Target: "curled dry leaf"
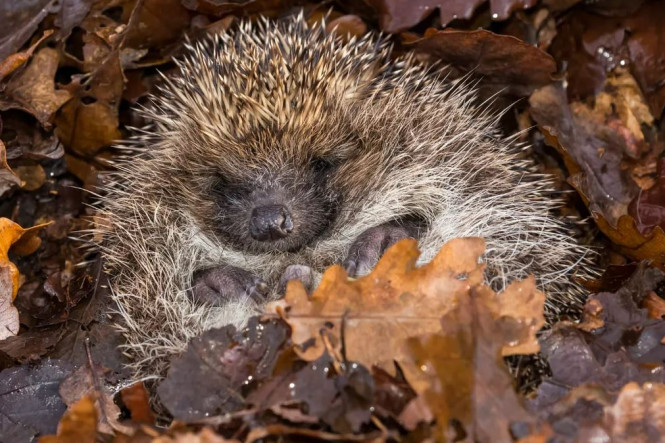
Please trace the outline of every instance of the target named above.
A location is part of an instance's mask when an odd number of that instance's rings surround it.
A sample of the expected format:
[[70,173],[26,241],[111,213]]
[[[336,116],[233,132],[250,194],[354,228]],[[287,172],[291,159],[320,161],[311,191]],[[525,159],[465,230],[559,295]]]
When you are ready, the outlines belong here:
[[657,174],[653,185],[639,193],[631,202],[628,207],[628,212],[637,223],[637,227],[640,232],[645,235],[649,234],[653,227],[658,226],[662,229],[665,229],[665,159],[660,159],[658,163]]
[[645,298],[642,303],[643,307],[647,309],[648,317],[654,319],[665,319],[665,300],[659,296],[653,291],[650,291]]
[[130,411],[132,421],[149,425],[155,424],[155,419],[154,414],[149,404],[150,396],[143,382],[138,382],[122,389],[120,393],[123,405]]
[[0,62],[0,82],[2,80],[21,66],[31,57],[34,51],[42,42],[46,38],[52,34],[53,30],[47,30],[40,39],[28,48],[27,50],[10,55]]
[[592,295],[587,303],[584,322],[578,324],[559,322],[541,336],[542,353],[549,362],[552,375],[546,378],[539,387],[536,399],[540,412],[547,410],[550,406],[569,394],[571,387],[592,383],[609,396],[616,395],[625,384],[631,382],[664,382],[665,376],[661,363],[665,358],[665,346],[662,341],[665,336],[665,322],[659,317],[650,316],[648,310],[639,306],[663,281],[663,274],[660,270],[642,265],[638,267],[629,280],[619,289],[613,293],[605,292]]
[[[627,66],[639,84],[653,115],[659,119],[665,105],[665,87],[662,81],[665,75],[665,65],[663,57],[662,42],[665,37],[665,29],[660,25],[665,19],[665,10],[659,2],[645,2],[640,6],[640,2],[604,2],[598,5],[598,11],[604,15],[590,13],[581,8],[576,9],[562,22],[552,46],[552,52],[556,59],[567,65],[568,93],[569,97],[583,99],[596,94],[602,89],[607,75],[617,66]],[[608,3],[636,6],[638,10],[634,13],[621,16],[624,11],[613,17],[605,13],[610,10]]]
[[39,443],[63,443],[86,442],[92,442],[96,441],[97,433],[97,413],[94,399],[90,396],[86,396],[81,399],[72,406],[63,416],[58,427],[57,435],[44,436],[39,439]]
[[9,219],[0,218],[0,340],[18,334],[19,325],[18,312],[12,303],[18,292],[19,284],[19,272],[15,265],[9,261],[8,255],[10,248],[18,255],[29,255],[39,247],[41,241],[37,234],[38,230],[47,225],[40,225],[28,229],[24,229]]
[[46,47],[37,52],[24,70],[10,79],[5,92],[6,96],[0,104],[3,109],[16,108],[23,109],[36,117],[44,127],[49,127],[57,110],[61,108],[71,97],[70,93],[65,90],[55,88],[55,74],[58,67],[59,57],[57,50]]
[[8,191],[13,188],[21,185],[21,181],[17,174],[11,169],[7,162],[6,148],[4,144],[0,139],[0,197]]
[[[641,126],[651,122],[652,118],[632,86],[633,82],[625,76],[616,77],[613,84],[614,97],[601,92],[593,110],[580,103],[568,107],[564,91],[559,85],[546,86],[535,92],[530,99],[532,115],[539,125],[548,143],[556,148],[565,156],[567,169],[571,175],[569,181],[578,191],[589,208],[599,228],[614,244],[618,245],[621,253],[634,260],[650,260],[656,266],[665,269],[665,235],[660,225],[660,178],[656,183],[652,191],[648,190],[643,197],[638,194],[638,188],[623,166],[624,158],[638,155],[649,147],[645,146]],[[637,224],[631,213],[637,216],[645,215],[643,224]],[[620,118],[613,117],[616,113]]]

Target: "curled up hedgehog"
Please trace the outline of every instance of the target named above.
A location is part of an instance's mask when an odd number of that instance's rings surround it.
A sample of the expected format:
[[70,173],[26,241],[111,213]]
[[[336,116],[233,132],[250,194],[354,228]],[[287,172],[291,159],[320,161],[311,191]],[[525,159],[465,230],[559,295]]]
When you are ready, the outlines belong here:
[[136,376],[164,375],[170,356],[183,351],[189,339],[205,330],[231,323],[240,326],[267,300],[280,293],[289,279],[296,278],[311,286],[324,267],[342,262],[351,277],[368,273],[388,246],[405,237],[418,238],[422,262],[428,262],[446,241],[456,237],[477,236],[486,238],[487,281],[497,291],[509,282],[533,274],[548,297],[547,308],[550,315],[582,306],[570,270],[586,253],[552,212],[561,203],[550,197],[554,187],[549,177],[536,173],[512,140],[500,137],[496,116],[476,104],[476,92],[464,82],[447,81],[439,69],[422,66],[409,56],[392,59],[389,41],[374,35],[348,41],[325,31],[323,25],[309,26],[302,16],[279,21],[244,22],[238,28],[195,43],[178,63],[179,73],[166,78],[159,92],[141,112],[151,125],[125,143],[141,152],[120,166],[102,198],[103,252],[111,278],[112,293]]

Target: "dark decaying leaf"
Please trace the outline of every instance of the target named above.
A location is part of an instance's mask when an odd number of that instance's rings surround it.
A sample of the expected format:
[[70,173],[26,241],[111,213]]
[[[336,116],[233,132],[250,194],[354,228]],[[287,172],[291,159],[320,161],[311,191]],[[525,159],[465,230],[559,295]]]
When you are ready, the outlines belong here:
[[[628,382],[665,381],[665,373],[662,366],[652,370],[648,365],[661,364],[665,359],[665,345],[661,342],[665,334],[665,320],[649,318],[647,309],[640,308],[641,301],[663,280],[663,273],[657,269],[639,267],[629,281],[615,293],[601,293],[590,297],[587,306],[594,306],[592,315],[601,322],[588,320],[578,327],[572,324],[561,323],[544,333],[541,339],[542,350],[549,362],[553,374],[539,388],[539,403],[551,401],[552,386],[579,386],[586,383],[595,383],[611,394],[615,394]],[[559,392],[557,400],[567,393],[567,389]],[[597,328],[588,327],[595,324]]]
[[53,5],[59,2],[56,0],[5,0],[0,3],[0,23],[4,24],[0,29],[0,60],[4,60],[5,58],[18,51],[21,47],[31,36],[48,13],[54,11]]
[[[601,90],[608,72],[618,66],[628,66],[638,82],[655,116],[660,116],[665,106],[665,86],[662,81],[665,76],[665,56],[661,50],[665,37],[665,30],[660,25],[665,19],[665,8],[657,1],[646,2],[635,12],[629,16],[607,17],[578,10],[563,22],[552,45],[552,52],[556,59],[567,67],[567,77],[569,81],[568,93],[570,98],[583,98],[594,95]],[[639,6],[638,2],[621,2],[627,4]],[[602,11],[606,8],[600,7],[595,11]]]
[[10,422],[16,427],[9,432],[25,432],[21,429],[29,429],[35,434],[46,434],[55,433],[59,421],[66,408],[58,393],[59,384],[69,375],[71,370],[69,365],[63,362],[55,360],[46,360],[34,367],[21,366],[4,370],[0,374],[0,421],[5,427]]
[[278,14],[298,2],[291,0],[182,0],[182,5],[187,9],[216,17],[221,17],[231,13],[240,15],[247,14],[260,14],[268,16],[272,16]]
[[417,398],[417,394],[404,378],[400,372],[397,377],[393,376],[381,368],[374,367],[372,373],[375,384],[375,403],[378,414],[382,414],[390,415],[395,418],[399,417],[405,409],[413,400]]
[[69,36],[73,28],[80,24],[89,12],[93,2],[92,0],[60,0],[61,7],[53,23],[59,28],[59,36],[62,38]]
[[352,362],[345,362],[342,371],[338,373],[331,357],[326,353],[313,362],[297,365],[289,373],[273,378],[248,396],[247,402],[262,410],[268,410],[294,423],[316,423],[320,420],[327,424],[336,432],[344,433],[359,432],[363,424],[369,422],[375,391],[374,381],[369,371],[362,365]]
[[[389,0],[367,0],[379,12],[380,24],[384,31],[392,33],[403,31],[419,23],[437,10],[441,25],[444,26],[454,20],[461,19],[470,19],[477,8],[484,4],[487,0],[419,0],[411,1]],[[536,4],[536,0],[489,0],[491,17],[495,20],[506,20],[513,11],[532,7]]]
[[450,30],[438,31],[431,29],[426,32],[423,38],[407,43],[406,47],[412,49],[422,57],[430,61],[448,64],[463,72],[472,72],[483,79],[483,84],[493,85],[505,88],[511,93],[521,96],[528,95],[534,89],[551,83],[557,69],[554,59],[547,53],[512,36],[500,35],[484,30],[465,31],[459,30]]
[[49,159],[54,160],[64,157],[64,149],[62,143],[50,132],[44,130],[41,125],[35,118],[24,112],[18,111],[3,112],[3,130],[0,136],[6,145],[8,158],[12,160],[18,159],[41,160]]
[[134,25],[128,30],[123,43],[124,46],[136,49],[149,48],[158,48],[167,44],[171,43],[180,37],[182,33],[188,26],[191,19],[188,10],[183,7],[180,0],[144,0],[137,14]]
[[611,223],[616,223],[619,217],[624,214],[630,201],[637,192],[637,187],[620,165],[623,160],[623,152],[617,144],[612,144],[612,137],[616,135],[606,127],[601,126],[582,115],[576,115],[568,104],[564,89],[559,85],[549,85],[533,93],[529,100],[531,107],[531,115],[544,132],[548,143],[557,148],[575,162],[567,165],[575,186],[589,202],[590,209],[601,214]]
[[658,164],[658,170],[655,184],[650,188],[642,191],[631,201],[628,207],[628,214],[631,215],[636,222],[637,229],[643,234],[648,235],[655,226],[665,229],[665,159],[661,158]]
[[175,418],[186,421],[192,421],[210,416],[236,411],[244,407],[245,403],[242,392],[246,386],[266,378],[271,375],[279,351],[286,338],[286,326],[280,321],[259,322],[255,317],[246,330],[239,332],[232,326],[210,330],[192,340],[183,354],[172,362],[168,375],[159,385],[157,391],[160,399]]

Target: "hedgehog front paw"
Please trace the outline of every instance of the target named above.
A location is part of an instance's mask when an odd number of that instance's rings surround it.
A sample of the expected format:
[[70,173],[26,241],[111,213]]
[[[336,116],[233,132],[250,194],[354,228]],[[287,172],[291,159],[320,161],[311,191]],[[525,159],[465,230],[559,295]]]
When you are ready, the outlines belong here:
[[354,242],[351,246],[347,257],[343,264],[349,277],[358,277],[368,274],[374,267],[385,251],[387,249],[401,239],[413,237],[408,230],[402,226],[391,223],[387,223],[364,231]]
[[231,266],[223,265],[218,267],[212,268],[197,272],[194,276],[192,290],[191,294],[192,300],[198,303],[205,303],[219,306],[227,302],[235,300],[239,298],[249,298],[258,303],[264,302],[269,293],[269,287],[261,278],[243,269]]
[[278,290],[278,294],[284,294],[286,291],[286,287],[289,280],[299,280],[308,292],[313,289],[314,281],[314,272],[309,266],[303,265],[289,265],[282,274],[279,281]]

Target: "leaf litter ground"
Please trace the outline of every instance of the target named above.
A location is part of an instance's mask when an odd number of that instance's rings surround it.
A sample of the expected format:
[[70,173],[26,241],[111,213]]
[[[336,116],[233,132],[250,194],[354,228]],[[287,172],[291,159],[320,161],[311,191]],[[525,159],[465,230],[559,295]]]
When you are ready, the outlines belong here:
[[[0,16],[7,25],[0,32],[0,355],[0,441],[158,441],[162,442],[285,441],[658,441],[663,439],[665,294],[662,272],[665,254],[665,204],[662,197],[665,76],[662,48],[665,9],[660,1],[489,1],[457,2],[374,0],[327,3],[263,0],[237,1],[181,0],[10,0],[0,3]],[[389,251],[371,275],[351,282],[340,267],[329,268],[320,286],[309,296],[298,284],[241,332],[229,327],[210,331],[192,341],[165,379],[126,386],[122,341],[104,314],[108,296],[100,261],[73,237],[94,222],[88,191],[95,191],[119,153],[109,147],[131,127],[145,124],[132,111],[157,84],[157,71],[168,72],[184,41],[234,26],[240,17],[288,15],[301,6],[312,22],[328,13],[328,28],[355,37],[377,29],[393,34],[396,54],[413,51],[422,62],[447,63],[453,75],[478,75],[481,98],[492,97],[498,110],[514,104],[503,120],[506,134],[516,134],[543,168],[577,192],[564,194],[563,216],[591,217],[579,227],[579,238],[597,246],[602,277],[586,283],[590,293],[582,320],[564,319],[541,334],[543,298],[529,278],[496,295],[482,284],[482,239],[466,239],[449,242],[433,262],[418,269],[414,264],[418,253],[413,243],[402,242]],[[540,350],[551,370],[528,394],[518,393],[503,358],[524,359]],[[167,429],[164,417],[176,418]]]

